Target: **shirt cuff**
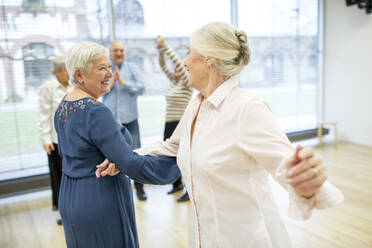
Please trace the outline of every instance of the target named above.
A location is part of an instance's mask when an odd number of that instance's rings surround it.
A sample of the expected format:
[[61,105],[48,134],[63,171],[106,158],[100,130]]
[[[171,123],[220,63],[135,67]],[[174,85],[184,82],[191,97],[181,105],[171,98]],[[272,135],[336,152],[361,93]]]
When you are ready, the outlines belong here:
[[311,215],[314,208],[319,209],[325,209],[333,207],[343,202],[344,201],[344,197],[340,190],[339,190],[334,186],[330,183],[326,181],[319,190],[314,196],[308,199],[296,193],[294,189],[289,185],[289,192],[290,200],[288,213],[291,218],[298,220],[304,220],[309,219]]
[[41,142],[43,145],[46,144],[52,144],[53,143],[51,137],[40,137]]
[[311,215],[314,208],[316,204],[316,193],[313,197],[309,198],[306,198],[300,195],[290,186],[288,186],[289,200],[289,204],[288,213],[289,217],[290,217],[296,220],[304,220],[309,219]]
[[344,201],[344,196],[340,190],[339,190],[333,185],[327,181],[326,181],[319,190],[315,196],[316,205],[314,206],[318,209],[324,209],[332,207],[341,203]]

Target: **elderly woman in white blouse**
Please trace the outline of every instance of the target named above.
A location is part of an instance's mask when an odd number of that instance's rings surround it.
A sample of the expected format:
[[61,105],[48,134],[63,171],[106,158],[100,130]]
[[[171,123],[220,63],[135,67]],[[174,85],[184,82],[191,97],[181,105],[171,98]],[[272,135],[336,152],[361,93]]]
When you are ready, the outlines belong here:
[[[327,181],[325,170],[322,160],[310,147],[294,149],[266,103],[248,91],[239,88],[237,76],[248,63],[250,58],[250,52],[245,32],[238,30],[224,23],[209,23],[198,30],[192,35],[185,65],[190,73],[189,85],[201,92],[190,103],[173,135],[164,142],[159,142],[150,147],[137,150],[140,154],[176,156],[191,201],[192,209],[190,224],[188,247],[227,248],[239,247],[252,248],[287,248],[291,246],[287,232],[276,205],[269,184],[269,174],[289,192],[289,216],[296,219],[308,219],[314,208],[322,209],[330,207],[343,201],[343,194]],[[100,172],[110,164],[106,161],[99,168]]]

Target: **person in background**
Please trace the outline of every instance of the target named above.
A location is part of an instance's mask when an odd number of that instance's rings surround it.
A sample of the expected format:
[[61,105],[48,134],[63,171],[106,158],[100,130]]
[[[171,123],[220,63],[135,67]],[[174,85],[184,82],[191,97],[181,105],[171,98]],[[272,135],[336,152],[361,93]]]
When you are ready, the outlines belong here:
[[[38,123],[38,127],[40,140],[44,149],[47,153],[48,159],[49,172],[51,181],[52,195],[52,209],[57,212],[58,208],[58,203],[60,186],[62,171],[62,163],[60,155],[58,153],[58,141],[56,132],[54,126],[54,114],[58,106],[64,95],[71,91],[72,87],[69,83],[69,77],[65,65],[65,58],[61,56],[57,56],[52,60],[54,78],[41,85],[39,89],[39,100]],[[59,217],[56,223],[60,225],[63,223]]]
[[[111,110],[115,117],[121,124],[127,128],[132,137],[133,141],[132,149],[138,149],[141,145],[138,118],[137,96],[143,94],[145,89],[143,80],[139,71],[135,65],[124,61],[126,54],[126,49],[124,44],[122,41],[116,40],[111,43],[110,48],[110,56],[112,64],[111,68],[113,75],[110,86],[111,91],[102,96],[103,103]],[[144,184],[134,181],[134,185],[136,190],[136,195],[139,200],[146,200],[147,196],[144,190]]]
[[[132,189],[129,177],[142,183],[163,184],[169,184],[176,180],[180,174],[174,157],[164,157],[143,156],[139,155],[132,150],[132,137],[124,126],[120,125],[107,106],[96,100],[103,94],[110,90],[110,79],[112,75],[107,50],[102,46],[93,42],[83,41],[72,46],[68,52],[66,62],[67,69],[71,79],[71,83],[75,85],[74,89],[62,100],[55,114],[55,125],[59,142],[59,150],[63,159],[62,176],[59,205],[68,248],[117,248],[121,247],[130,248],[139,248],[136,225]],[[102,161],[105,157],[109,158],[121,172],[111,170],[114,176],[96,179],[96,165]]]
[[[301,220],[309,218],[315,208],[324,209],[343,202],[343,195],[338,189],[328,182],[322,158],[317,155],[311,147],[303,148],[299,146],[294,149],[270,109],[267,103],[247,90],[239,88],[238,75],[249,62],[250,54],[246,33],[224,23],[208,23],[192,34],[185,64],[190,74],[189,85],[199,91],[198,95],[192,99],[172,136],[165,141],[159,142],[152,146],[135,150],[140,154],[177,156],[177,161],[186,187],[190,197],[191,206],[188,247],[193,248],[207,247],[236,248],[240,247],[251,248],[291,248],[291,243],[270,188],[269,174],[289,192],[289,204],[288,213],[290,217]],[[99,168],[112,166],[109,160],[105,160]]]
[[[192,95],[192,89],[188,86],[189,80],[187,71],[182,61],[172,49],[168,45],[163,37],[159,36],[157,40],[158,44],[157,47],[159,54],[159,63],[161,68],[171,82],[170,86],[165,95],[166,101],[166,122],[165,124],[163,140],[170,138],[178,124],[189,102]],[[181,177],[172,184],[172,188],[167,194],[172,194],[183,189]],[[188,201],[189,197],[186,189],[184,193],[176,202],[181,202]],[[165,59],[165,54],[171,60],[174,66],[174,72],[167,65]]]

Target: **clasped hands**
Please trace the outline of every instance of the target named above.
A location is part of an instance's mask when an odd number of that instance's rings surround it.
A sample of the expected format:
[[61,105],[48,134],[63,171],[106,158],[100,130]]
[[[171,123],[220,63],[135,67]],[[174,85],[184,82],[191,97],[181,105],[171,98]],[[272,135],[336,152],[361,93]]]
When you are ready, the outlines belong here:
[[[321,157],[317,155],[311,147],[302,148],[301,146],[297,146],[295,153],[286,161],[286,182],[293,187],[296,192],[300,195],[306,198],[310,198],[314,196],[319,189],[323,184],[327,178],[324,165]],[[96,174],[97,178],[106,176],[107,175],[114,176],[121,172],[116,168],[115,163],[111,163],[107,158],[101,164],[97,165]]]
[[120,173],[120,170],[117,169],[114,163],[112,163],[107,159],[105,159],[102,163],[96,166],[96,168],[97,168],[95,173],[97,178],[103,177],[107,175],[112,176],[114,176]]
[[122,86],[123,84],[124,86],[125,82],[121,75],[120,74],[119,69],[117,65],[115,65],[115,73],[114,71],[112,81],[111,85],[112,84],[111,88],[115,85],[116,81],[117,79]]

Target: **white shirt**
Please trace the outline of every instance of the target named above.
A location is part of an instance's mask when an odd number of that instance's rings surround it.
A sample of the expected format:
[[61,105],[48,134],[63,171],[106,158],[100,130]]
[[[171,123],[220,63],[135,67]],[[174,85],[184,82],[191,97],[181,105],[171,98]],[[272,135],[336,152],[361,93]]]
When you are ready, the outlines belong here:
[[54,126],[54,115],[63,97],[74,88],[70,84],[65,88],[59,83],[57,79],[53,78],[40,86],[39,91],[39,102],[38,123],[38,127],[40,139],[42,144],[51,144],[53,143],[58,144],[58,140],[56,132]]
[[[294,189],[285,182],[285,161],[295,152],[266,103],[247,91],[239,88],[237,78],[231,78],[216,89],[210,97],[203,101],[200,93],[196,98],[192,99],[172,137],[164,142],[159,142],[150,147],[137,150],[141,154],[177,156],[177,160],[191,201],[192,209],[190,224],[188,247],[203,248],[232,248],[236,247],[255,248],[287,248],[292,247],[285,227],[273,198],[268,178],[269,172],[289,193],[289,216],[298,219],[305,219],[310,217],[313,208],[327,208],[343,201],[343,194],[329,183],[325,183],[317,194],[313,198],[308,200],[295,193]],[[191,126],[200,105],[200,108],[194,130],[192,145],[190,142]]]

